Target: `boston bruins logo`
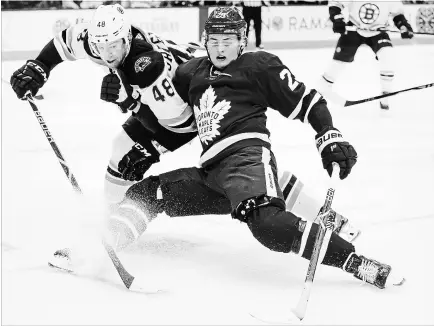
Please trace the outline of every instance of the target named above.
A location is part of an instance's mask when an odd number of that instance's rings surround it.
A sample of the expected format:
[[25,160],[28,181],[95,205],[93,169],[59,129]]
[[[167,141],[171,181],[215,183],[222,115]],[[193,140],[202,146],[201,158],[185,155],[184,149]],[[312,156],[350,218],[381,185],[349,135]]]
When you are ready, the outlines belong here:
[[375,4],[369,3],[364,3],[360,8],[359,13],[359,17],[361,21],[365,24],[371,24],[373,23],[378,19],[380,12],[379,8]]
[[418,29],[419,32],[432,33],[434,33],[434,7],[429,6],[431,7],[423,7],[419,8],[416,17],[416,22]]

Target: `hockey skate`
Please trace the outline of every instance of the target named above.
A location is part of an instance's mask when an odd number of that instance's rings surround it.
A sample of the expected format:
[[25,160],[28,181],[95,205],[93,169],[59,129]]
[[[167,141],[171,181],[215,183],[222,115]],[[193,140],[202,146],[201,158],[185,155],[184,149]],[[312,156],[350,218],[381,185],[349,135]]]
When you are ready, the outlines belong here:
[[[386,98],[384,98],[380,100],[380,108],[383,110],[389,110],[389,106],[388,99]],[[383,92],[383,95],[388,94],[388,92]]]
[[55,252],[51,258],[49,259],[48,264],[50,267],[59,269],[68,272],[73,272],[74,270],[73,265],[71,259],[71,253],[70,249],[66,248],[65,249],[61,249],[56,251]]
[[347,218],[340,214],[332,210],[330,211],[336,213],[335,219],[334,232],[335,232],[342,238],[347,241],[351,243],[355,241],[358,236],[360,235],[361,231],[353,226],[349,221],[348,218]]
[[[334,215],[333,231],[337,233],[340,237],[347,241],[351,243],[355,241],[358,236],[360,235],[361,231],[353,226],[346,217],[336,212],[332,209],[330,209],[330,210],[326,215],[330,214],[334,214],[335,216]],[[317,222],[321,220],[321,215],[320,215],[314,220]]]
[[362,281],[373,285],[381,289],[383,289],[392,285],[396,286],[401,285],[405,282],[405,278],[396,274],[397,273],[392,273],[392,269],[390,265],[384,264],[372,259],[367,258],[363,256],[358,256],[353,252],[349,257],[344,265],[343,269],[348,272],[353,274],[353,276]]

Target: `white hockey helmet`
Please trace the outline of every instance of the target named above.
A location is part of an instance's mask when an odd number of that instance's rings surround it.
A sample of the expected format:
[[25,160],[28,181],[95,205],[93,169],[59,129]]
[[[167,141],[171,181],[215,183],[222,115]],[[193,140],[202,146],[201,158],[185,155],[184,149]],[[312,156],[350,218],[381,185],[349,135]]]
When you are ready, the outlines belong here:
[[119,4],[112,5],[100,5],[96,10],[90,23],[88,31],[88,40],[90,47],[95,53],[99,55],[99,52],[96,46],[98,44],[110,43],[117,40],[122,39],[125,41],[126,49],[125,57],[128,54],[131,46],[132,36],[131,29],[131,25],[127,19],[124,8]]

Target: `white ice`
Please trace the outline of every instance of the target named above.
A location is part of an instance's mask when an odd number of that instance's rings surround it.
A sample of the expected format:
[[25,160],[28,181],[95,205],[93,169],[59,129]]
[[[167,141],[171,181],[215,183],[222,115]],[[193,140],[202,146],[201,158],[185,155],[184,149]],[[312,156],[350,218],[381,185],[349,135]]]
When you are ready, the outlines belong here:
[[[215,325],[252,325],[261,323],[248,315],[253,311],[281,314],[295,306],[301,292],[308,262],[292,255],[272,252],[259,244],[244,225],[226,216],[212,216],[169,218],[163,215],[153,222],[137,244],[119,256],[127,267],[138,279],[165,290],[157,294],[132,293],[125,289],[110,262],[96,242],[93,232],[101,218],[99,204],[112,138],[126,118],[114,106],[99,101],[99,89],[103,71],[89,62],[75,62],[58,65],[41,91],[45,98],[37,104],[53,136],[84,192],[84,198],[75,195],[35,118],[28,103],[17,100],[6,82],[2,82],[2,323],[9,325]],[[342,271],[322,266],[318,269],[304,325],[340,325],[433,324],[434,174],[434,88],[400,94],[390,98],[390,112],[380,112],[378,101],[341,109],[330,104],[335,124],[358,151],[359,160],[349,178],[338,185],[333,206],[362,228],[363,233],[356,246],[359,253],[390,264],[403,272],[407,280],[404,286],[385,290],[363,285]],[[269,124],[279,167],[293,172],[308,185],[316,189],[318,198],[322,201],[327,188],[327,178],[314,145],[314,132],[309,125],[287,121],[276,113],[270,113]],[[434,45],[410,45],[396,48],[396,90],[434,82]],[[361,48],[355,62],[335,86],[339,94],[349,99],[359,99],[380,94],[378,65],[369,49]],[[67,245],[77,239],[95,255],[94,261],[103,264],[82,278],[47,268],[47,259],[53,251]],[[310,50],[274,50],[300,80],[312,86],[326,67],[333,53],[332,48]],[[196,164],[200,151],[196,141],[176,152],[163,157],[161,163],[150,172],[155,173]],[[10,74],[25,61],[2,62],[2,79],[8,81]]]

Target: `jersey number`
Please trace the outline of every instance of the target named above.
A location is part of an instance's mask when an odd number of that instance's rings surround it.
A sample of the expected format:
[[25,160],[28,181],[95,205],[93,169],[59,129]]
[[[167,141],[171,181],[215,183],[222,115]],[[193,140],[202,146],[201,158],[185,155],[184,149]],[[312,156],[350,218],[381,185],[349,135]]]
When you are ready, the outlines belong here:
[[[165,77],[162,82],[162,87],[165,91],[167,95],[171,97],[174,96],[175,92],[170,83]],[[160,90],[155,84],[152,89],[153,94],[156,101],[165,101],[165,97]]]
[[105,27],[105,21],[101,21],[97,23],[97,27]]
[[280,77],[283,81],[284,80],[286,76],[288,79],[288,86],[293,92],[295,89],[299,84],[299,82],[294,79],[293,81],[293,76],[289,70],[287,69],[283,69],[280,73]]

